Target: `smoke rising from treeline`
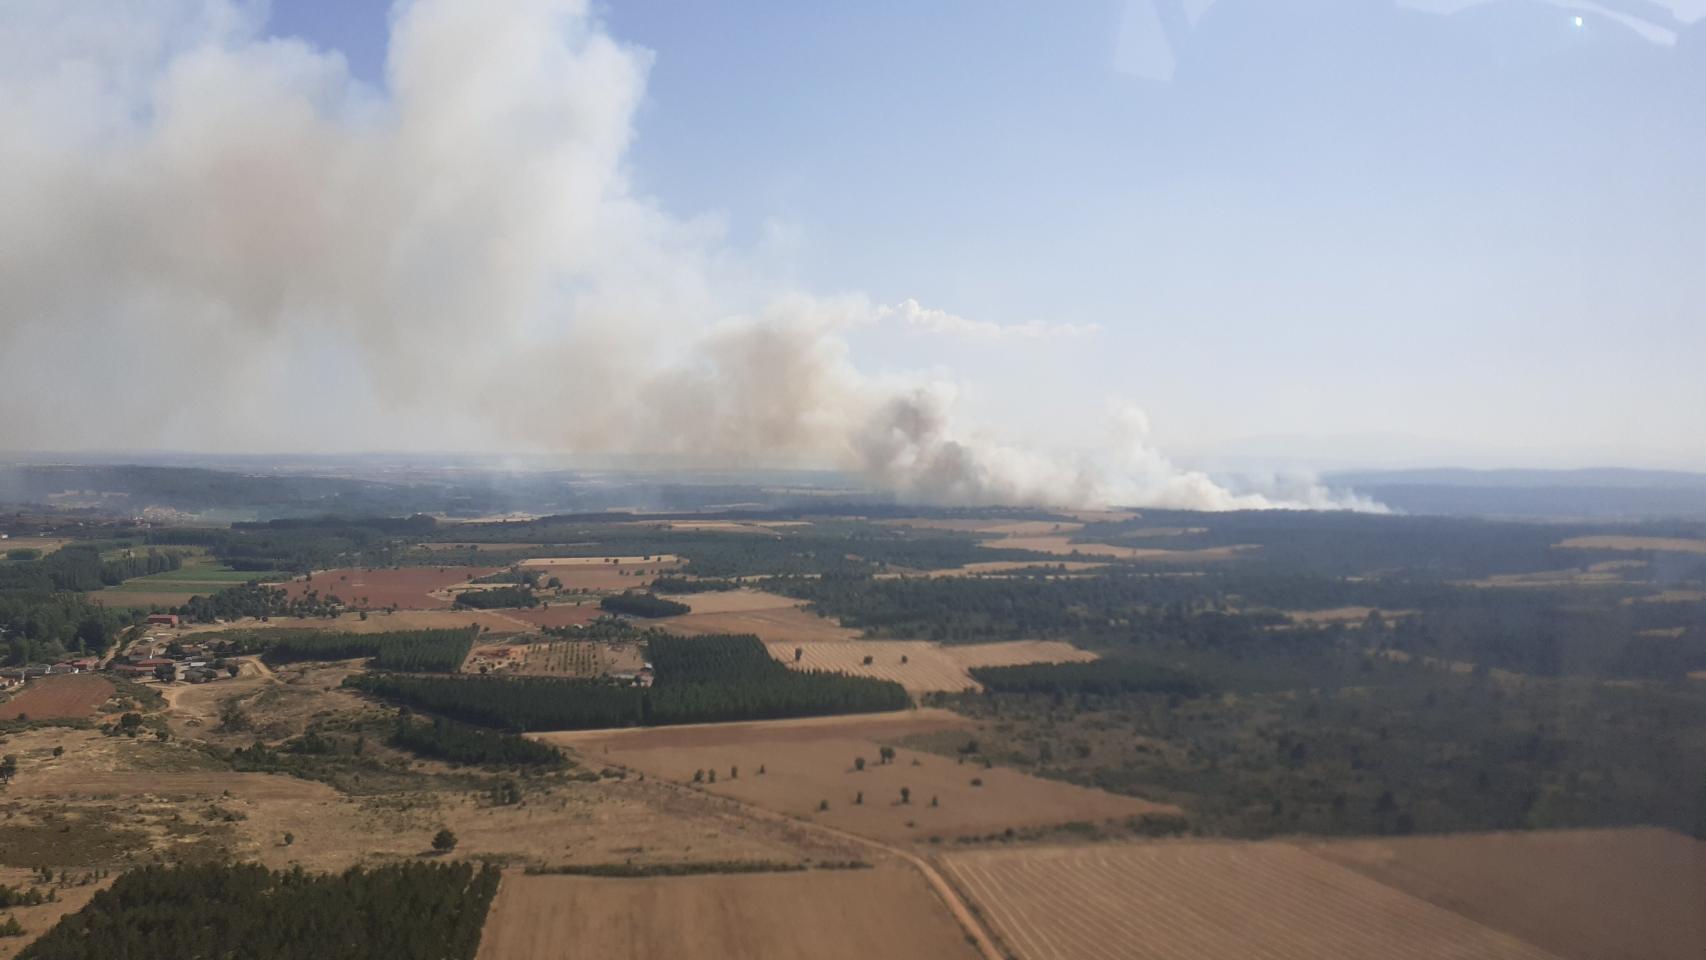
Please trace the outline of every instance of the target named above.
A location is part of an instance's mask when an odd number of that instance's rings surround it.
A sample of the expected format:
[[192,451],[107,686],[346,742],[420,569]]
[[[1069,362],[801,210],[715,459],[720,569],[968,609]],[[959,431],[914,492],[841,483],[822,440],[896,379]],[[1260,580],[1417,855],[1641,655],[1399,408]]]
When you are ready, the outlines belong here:
[[[810,463],[854,469],[907,498],[944,503],[1128,504],[1207,508],[1372,506],[1304,483],[1290,491],[1236,495],[1203,475],[1179,470],[1148,446],[1130,411],[1118,414],[1104,450],[1063,459],[985,440],[955,420],[952,385],[873,379],[854,367],[845,337],[864,325],[898,323],[997,340],[1051,336],[1049,327],[1003,328],[908,302],[886,307],[857,296],[826,298],[775,288],[708,223],[673,216],[631,187],[623,164],[651,58],[614,38],[580,0],[415,0],[396,7],[383,87],[354,81],[339,54],[264,36],[265,5],[234,0],[175,0],[151,4],[26,0],[8,5],[0,22],[0,341],[0,448],[523,449],[585,454],[644,453],[704,467]],[[1094,336],[1094,327],[1063,326],[1065,336]]]

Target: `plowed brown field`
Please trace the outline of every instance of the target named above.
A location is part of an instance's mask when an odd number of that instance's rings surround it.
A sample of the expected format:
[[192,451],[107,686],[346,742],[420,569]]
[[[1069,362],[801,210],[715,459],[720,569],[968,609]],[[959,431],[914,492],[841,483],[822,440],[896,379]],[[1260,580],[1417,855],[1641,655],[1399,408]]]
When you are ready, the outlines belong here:
[[362,570],[358,569],[334,569],[318,572],[310,579],[300,578],[274,585],[286,590],[293,597],[301,597],[311,590],[322,596],[335,595],[347,604],[375,608],[394,605],[402,610],[450,609],[453,600],[442,592],[447,588],[498,571],[493,567],[406,567],[399,569]]
[[552,960],[569,956],[640,960],[647,958],[814,958],[818,960],[973,960],[977,955],[941,903],[915,871],[892,865],[864,870],[624,879],[507,874],[486,920],[478,960]]
[[649,557],[607,557],[537,558],[522,561],[521,566],[531,572],[539,572],[543,577],[558,577],[566,590],[585,591],[623,590],[648,585],[657,575],[677,569],[680,565],[679,558],[667,555]]
[[1546,948],[1571,960],[1638,958],[1645,960],[1699,960],[1706,957],[1706,843],[1660,829],[1617,829],[1503,834],[1471,834],[1323,843],[1308,847],[1312,852],[1400,890]]
[[72,674],[70,675],[45,677],[32,681],[0,705],[0,720],[15,720],[23,715],[33,719],[86,717],[113,695],[115,687],[107,679],[91,674]]

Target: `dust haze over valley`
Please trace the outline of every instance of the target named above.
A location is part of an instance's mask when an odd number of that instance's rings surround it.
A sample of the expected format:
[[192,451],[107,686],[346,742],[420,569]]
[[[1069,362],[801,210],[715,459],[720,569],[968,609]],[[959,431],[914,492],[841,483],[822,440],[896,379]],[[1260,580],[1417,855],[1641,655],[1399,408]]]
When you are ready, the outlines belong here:
[[[1106,420],[1105,440],[1087,449],[1022,447],[956,412],[957,386],[947,370],[867,374],[852,360],[848,335],[879,325],[1022,345],[1062,337],[1093,350],[1094,328],[1051,320],[1007,328],[908,302],[883,306],[859,294],[816,295],[794,289],[724,238],[714,221],[677,217],[632,186],[626,159],[652,56],[615,38],[583,2],[535,0],[495,8],[428,0],[397,8],[381,86],[353,79],[339,53],[262,34],[264,9],[236,2],[132,7],[96,28],[88,5],[27,4],[0,27],[0,198],[7,212],[0,230],[0,447],[15,449],[463,449],[592,455],[641,454],[685,467],[811,465],[856,471],[877,487],[927,503],[1147,504],[1203,510],[1278,506],[1377,509],[1375,502],[1298,477],[1228,486],[1172,463],[1149,443],[1147,417],[1128,401],[1047,397],[1058,418]],[[54,390],[65,371],[41,358],[77,355],[79,403],[66,405]]]

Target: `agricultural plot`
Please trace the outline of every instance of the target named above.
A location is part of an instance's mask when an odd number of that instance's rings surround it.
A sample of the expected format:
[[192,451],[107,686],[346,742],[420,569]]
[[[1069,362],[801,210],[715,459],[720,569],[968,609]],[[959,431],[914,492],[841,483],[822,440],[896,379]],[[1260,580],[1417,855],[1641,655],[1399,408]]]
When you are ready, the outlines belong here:
[[595,602],[566,603],[562,602],[547,602],[538,607],[503,611],[503,615],[512,621],[531,628],[558,628],[586,625],[606,614]]
[[977,956],[947,911],[917,873],[894,865],[875,869],[626,879],[510,874],[504,878],[485,926],[479,960],[545,960],[564,956],[570,943],[576,956],[622,958],[677,957],[810,957],[825,960],[957,960],[974,960]]
[[1323,843],[1308,847],[1309,851],[1373,879],[1574,960],[1641,958],[1648,960],[1699,960],[1706,955],[1706,843],[1669,831],[1648,828],[1493,834],[1469,834]]
[[447,589],[498,571],[493,567],[405,567],[397,569],[335,569],[318,572],[310,578],[297,578],[277,585],[295,599],[313,590],[321,596],[335,595],[351,606],[374,608],[394,606],[401,610],[449,609],[453,598]]
[[945,711],[919,710],[880,717],[704,725],[675,729],[621,730],[574,734],[540,734],[539,739],[680,783],[692,783],[696,772],[716,772],[716,781],[701,784],[708,791],[876,839],[897,841],[999,833],[1007,829],[1042,828],[1072,822],[1095,822],[1178,813],[1177,808],[1022,774],[1013,770],[897,748],[892,762],[882,763],[879,747],[911,734],[954,729],[965,721]]
[[1569,538],[1557,544],[1559,548],[1643,552],[1671,552],[1693,554],[1706,554],[1706,539],[1611,535],[1591,535]]
[[953,881],[971,898],[1005,944],[1022,960],[1202,960],[1234,957],[1264,960],[1358,960],[1375,957],[1403,960],[1472,957],[1482,960],[1557,960],[1554,954],[1294,847],[1276,843],[1160,842],[1063,848],[997,849],[951,854],[941,859]]
[[772,656],[792,668],[809,671],[831,671],[898,682],[913,694],[936,691],[956,692],[981,689],[964,668],[936,644],[923,641],[879,641],[866,640],[853,643],[842,641],[820,642],[773,642],[767,645]]
[[600,643],[581,641],[543,641],[527,644],[484,646],[475,649],[466,669],[475,673],[483,667],[489,672],[525,676],[593,678],[614,673],[632,673],[644,666],[640,645],[631,643]]
[[894,681],[913,693],[977,691],[982,688],[967,671],[975,667],[1064,662],[1084,662],[1096,660],[1096,655],[1062,642],[1026,641],[948,646],[926,641],[893,641],[861,640],[854,643],[843,641],[770,642],[767,646],[772,656],[793,668],[810,671],[830,671]]
[[717,633],[752,634],[767,642],[843,642],[857,639],[861,633],[804,609],[802,601],[763,591],[741,589],[668,597],[691,607],[692,612],[681,616],[658,619],[651,624],[680,635],[713,634]]
[[29,682],[24,688],[0,704],[0,720],[14,720],[24,717],[35,719],[62,718],[77,718],[89,716],[114,693],[115,689],[110,681],[92,674],[72,674],[61,676],[50,676]]
[[556,578],[561,581],[564,590],[575,592],[624,590],[648,585],[656,576],[678,569],[681,564],[680,558],[672,555],[646,556],[534,558],[522,561],[520,565],[526,571],[539,573],[542,579]]

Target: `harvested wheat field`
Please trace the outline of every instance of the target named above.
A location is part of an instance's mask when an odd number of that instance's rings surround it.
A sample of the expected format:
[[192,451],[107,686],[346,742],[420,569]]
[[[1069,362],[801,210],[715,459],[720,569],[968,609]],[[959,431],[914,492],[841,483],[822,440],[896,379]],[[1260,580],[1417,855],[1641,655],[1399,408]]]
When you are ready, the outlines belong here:
[[898,682],[911,693],[940,691],[955,692],[981,689],[961,665],[938,644],[922,641],[887,641],[864,640],[854,643],[842,641],[820,642],[774,642],[767,645],[772,656],[792,668],[810,671],[831,671]]
[[1700,960],[1706,956],[1706,842],[1656,828],[1472,834],[1321,843],[1305,849],[1370,878],[1547,949],[1567,960]]
[[23,716],[33,719],[62,718],[79,718],[89,716],[115,692],[112,682],[92,674],[72,674],[44,677],[30,682],[21,690],[0,704],[0,720],[16,720]]
[[514,616],[521,611],[505,610],[438,609],[426,610],[369,611],[367,619],[354,612],[328,618],[291,618],[275,617],[263,622],[251,619],[235,623],[196,624],[182,628],[181,632],[187,634],[224,632],[237,627],[244,630],[264,629],[316,630],[365,634],[413,630],[457,629],[474,626],[497,635],[537,631],[537,626]]
[[568,557],[527,559],[519,565],[529,572],[537,572],[544,578],[556,577],[567,591],[613,591],[645,586],[657,576],[677,569],[682,561],[673,555],[658,555],[649,557]]
[[1292,610],[1280,611],[1284,616],[1294,623],[1310,626],[1323,626],[1335,624],[1352,625],[1359,625],[1365,622],[1371,613],[1377,613],[1386,621],[1413,615],[1415,610],[1381,610],[1377,608],[1360,606],[1349,606],[1336,608],[1313,610]]
[[[534,738],[574,749],[591,758],[622,765],[679,783],[692,784],[695,771],[716,772],[716,782],[701,785],[707,791],[879,840],[922,840],[932,837],[987,835],[1013,829],[1041,828],[1077,821],[1096,822],[1179,812],[1173,807],[934,755],[899,748],[892,763],[880,763],[879,746],[911,734],[963,727],[966,721],[944,710],[919,710],[883,715],[649,729],[539,734]],[[901,788],[910,790],[910,802],[902,802]]]
[[733,590],[715,591],[684,595],[660,594],[688,606],[693,614],[733,613],[796,608],[804,605],[802,601],[779,594],[753,589],[742,588]]
[[751,590],[735,590],[671,598],[688,604],[693,612],[681,616],[658,619],[653,624],[674,633],[685,635],[708,634],[753,634],[767,642],[842,642],[859,639],[860,631],[843,627],[835,620],[819,616],[805,609],[800,601],[774,594]]
[[310,578],[298,578],[274,585],[287,591],[291,597],[302,597],[311,590],[323,596],[336,595],[348,605],[375,608],[394,606],[402,610],[445,609],[452,607],[452,599],[446,589],[495,572],[499,567],[411,567],[369,570],[343,568],[317,572]]
[[1558,960],[1548,952],[1285,843],[1172,842],[1051,848],[1010,848],[948,854],[941,861],[959,889],[969,896],[1008,948],[1022,960],[1216,960],[1235,957],[1256,960],[1436,960],[1443,957],[1483,960]]
[[954,960],[974,960],[977,955],[943,905],[915,871],[897,866],[879,866],[874,869],[619,879],[506,873],[485,925],[478,957],[482,960],[551,960],[572,955],[617,960],[663,957],[747,958],[820,958],[824,960]]
[[1094,654],[1057,641],[1020,641],[980,644],[948,645],[924,641],[861,640],[857,642],[772,642],[766,645],[772,656],[794,669],[837,672],[898,682],[911,693],[976,691],[982,688],[967,672],[970,668],[1035,663],[1086,662],[1098,659]]
[[1559,543],[1557,547],[1571,549],[1595,549],[1599,550],[1673,552],[1696,554],[1706,554],[1706,539],[1610,535],[1591,535],[1569,538]]

